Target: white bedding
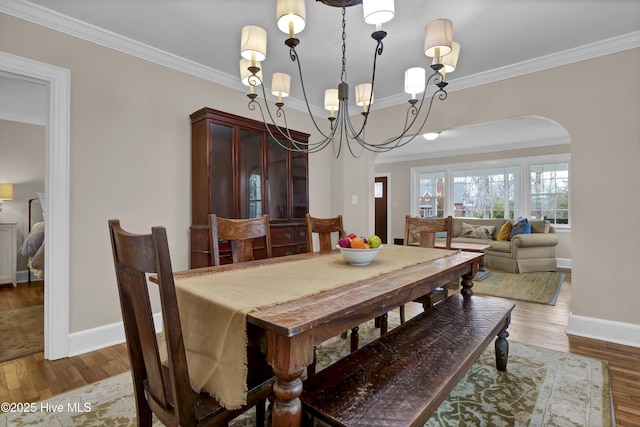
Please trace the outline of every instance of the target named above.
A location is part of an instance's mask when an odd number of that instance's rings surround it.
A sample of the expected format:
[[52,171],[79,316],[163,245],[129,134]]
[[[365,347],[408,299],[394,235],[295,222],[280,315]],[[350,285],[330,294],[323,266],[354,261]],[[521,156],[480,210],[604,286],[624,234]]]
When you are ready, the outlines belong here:
[[31,231],[24,241],[20,249],[20,254],[29,258],[28,266],[35,275],[42,278],[42,273],[44,269],[44,222],[39,222],[34,224]]

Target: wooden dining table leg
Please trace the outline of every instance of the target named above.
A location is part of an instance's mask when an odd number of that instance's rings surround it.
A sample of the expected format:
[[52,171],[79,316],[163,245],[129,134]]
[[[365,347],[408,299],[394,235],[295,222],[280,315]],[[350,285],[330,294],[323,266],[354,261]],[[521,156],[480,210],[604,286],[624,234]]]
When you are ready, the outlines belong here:
[[473,295],[473,289],[472,291],[473,283],[473,279],[476,275],[478,270],[478,263],[474,263],[472,266],[472,271],[462,276],[461,284],[462,288],[460,292],[464,297],[469,297]]
[[292,337],[287,337],[277,334],[272,331],[267,331],[267,342],[268,362],[272,368],[276,378],[273,388],[274,400],[271,413],[273,426],[296,427],[301,426],[302,416],[302,406],[299,398],[303,387],[301,378],[307,366],[313,362],[313,350],[314,344],[312,332],[300,334]]

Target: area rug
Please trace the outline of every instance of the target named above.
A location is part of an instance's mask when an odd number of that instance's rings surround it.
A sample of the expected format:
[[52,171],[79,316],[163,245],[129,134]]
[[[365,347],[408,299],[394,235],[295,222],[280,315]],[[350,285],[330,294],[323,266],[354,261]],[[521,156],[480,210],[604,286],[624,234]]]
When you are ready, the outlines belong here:
[[472,290],[476,294],[481,294],[552,305],[555,305],[562,284],[565,278],[565,274],[557,272],[539,272],[515,274],[496,270],[492,270],[490,274],[481,279],[475,279]]
[[[590,358],[567,354],[511,341],[507,373],[495,370],[495,358],[492,343],[485,351],[432,417],[425,425],[429,427],[454,426],[541,426],[545,425],[566,426],[612,426],[611,399],[608,369],[606,362]],[[35,412],[0,414],[0,427],[53,426],[136,426],[135,403],[133,399],[130,372],[121,374],[34,404]],[[318,346],[318,369],[326,366],[349,353],[349,340],[336,337]],[[360,343],[365,344],[380,334],[371,321],[360,327]],[[230,423],[232,427],[247,427],[255,425],[255,416],[252,410]],[[398,324],[398,316],[390,312],[390,327]],[[154,426],[162,426],[156,419]]]
[[44,350],[44,305],[38,305],[24,308],[5,310],[0,310],[0,362],[14,359],[26,356]]

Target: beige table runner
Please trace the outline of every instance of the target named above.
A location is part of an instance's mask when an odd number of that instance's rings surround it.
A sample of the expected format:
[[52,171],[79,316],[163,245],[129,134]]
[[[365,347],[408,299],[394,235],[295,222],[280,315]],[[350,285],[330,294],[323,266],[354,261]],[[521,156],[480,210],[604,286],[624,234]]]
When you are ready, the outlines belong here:
[[389,246],[381,249],[374,261],[366,266],[352,266],[347,264],[339,253],[306,259],[223,272],[215,272],[197,276],[176,279],[176,287],[189,371],[194,391],[206,390],[227,408],[234,409],[246,403],[247,386],[246,323],[246,314],[254,310],[287,302],[414,265],[453,254],[455,251],[397,246]]

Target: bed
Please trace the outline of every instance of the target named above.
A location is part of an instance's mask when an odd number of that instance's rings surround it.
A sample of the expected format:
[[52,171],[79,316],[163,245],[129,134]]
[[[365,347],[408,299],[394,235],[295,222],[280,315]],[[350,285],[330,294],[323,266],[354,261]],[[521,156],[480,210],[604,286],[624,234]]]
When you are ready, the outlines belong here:
[[44,237],[45,225],[44,221],[33,221],[36,216],[32,206],[34,203],[39,204],[42,208],[42,215],[44,218],[44,193],[38,193],[38,198],[29,199],[29,211],[28,226],[29,232],[20,249],[20,254],[28,258],[27,265],[29,269],[28,280],[30,284],[32,275],[40,279],[44,279]]

